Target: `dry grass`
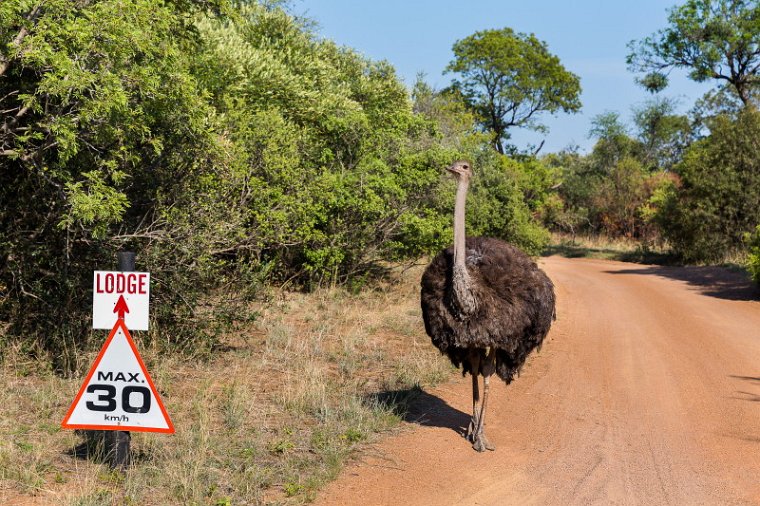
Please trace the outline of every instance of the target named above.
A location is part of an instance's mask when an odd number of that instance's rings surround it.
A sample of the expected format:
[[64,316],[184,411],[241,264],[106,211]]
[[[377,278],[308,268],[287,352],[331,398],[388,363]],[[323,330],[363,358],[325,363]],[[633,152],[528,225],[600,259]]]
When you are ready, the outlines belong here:
[[574,235],[554,232],[552,236],[551,244],[547,249],[546,254],[558,254],[570,258],[593,258],[653,264],[667,264],[672,263],[674,259],[665,246],[660,244],[653,244],[645,243],[635,239],[621,237],[615,238],[602,235]]
[[[420,269],[407,271],[395,285],[354,295],[341,290],[326,290],[311,294],[279,293],[267,306],[251,308],[262,313],[257,323],[227,337],[227,348],[205,363],[157,355],[149,349],[141,351],[176,427],[175,435],[132,433],[133,467],[125,473],[112,472],[104,465],[73,455],[73,449],[83,441],[79,435],[58,427],[84,376],[65,380],[39,368],[42,364],[9,358],[0,370],[4,389],[0,393],[0,504],[65,505],[168,505],[297,504],[308,502],[323,484],[336,476],[343,463],[352,453],[400,424],[400,407],[380,402],[382,392],[412,390],[416,385],[429,386],[446,378],[453,372],[447,361],[438,355],[425,335],[418,309],[418,282]],[[94,357],[94,353],[81,359],[85,369]]]
[[[678,259],[665,244],[652,244],[629,238],[615,238],[602,235],[581,235],[573,236],[569,234],[553,232],[551,243],[545,254],[556,254],[571,258],[595,258],[649,264],[669,265],[680,264]],[[747,272],[746,268],[748,256],[746,249],[739,248],[725,254],[722,260],[714,263],[697,265],[716,265],[740,272]]]
[[552,235],[552,242],[556,244],[567,244],[581,248],[587,248],[593,250],[626,252],[635,250],[641,246],[640,241],[631,238],[619,237],[611,237],[597,234],[593,235],[577,235],[573,236],[569,234],[554,232]]

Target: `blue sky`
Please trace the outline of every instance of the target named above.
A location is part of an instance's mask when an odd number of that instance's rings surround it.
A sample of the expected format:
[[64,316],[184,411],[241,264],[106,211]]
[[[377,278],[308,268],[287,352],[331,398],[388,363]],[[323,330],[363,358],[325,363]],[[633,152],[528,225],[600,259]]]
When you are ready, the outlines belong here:
[[[679,2],[665,0],[532,0],[460,0],[383,0],[379,1],[319,0],[293,0],[291,11],[317,21],[319,34],[358,51],[371,58],[388,60],[410,87],[419,72],[424,72],[429,83],[438,89],[448,85],[452,76],[441,74],[452,57],[451,48],[455,41],[483,29],[509,27],[521,32],[532,33],[547,43],[550,51],[558,56],[565,67],[581,78],[583,110],[577,114],[544,115],[539,119],[551,129],[547,134],[513,130],[513,142],[521,147],[546,140],[543,153],[557,151],[570,145],[578,145],[586,152],[594,143],[588,136],[592,117],[607,111],[619,111],[625,120],[630,120],[632,107],[642,104],[650,95],[634,83],[634,76],[626,68],[627,42],[644,38],[667,24],[667,9]],[[671,85],[662,95],[679,98],[683,113],[715,83],[692,83],[682,73],[671,76]]]

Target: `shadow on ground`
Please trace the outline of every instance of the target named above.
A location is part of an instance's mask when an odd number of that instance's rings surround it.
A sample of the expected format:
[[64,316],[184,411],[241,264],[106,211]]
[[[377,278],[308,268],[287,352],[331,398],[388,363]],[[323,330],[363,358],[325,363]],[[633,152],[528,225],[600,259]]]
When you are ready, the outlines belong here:
[[[745,390],[740,390],[736,391],[737,396],[735,398],[736,399],[743,400],[753,402],[760,402],[760,397],[757,393],[744,391]],[[760,377],[735,375],[730,375],[730,377],[736,379],[741,380],[747,382],[751,384],[760,386]]]
[[723,267],[713,266],[649,266],[651,267],[606,271],[611,274],[646,275],[654,275],[685,282],[692,287],[698,290],[701,294],[727,300],[745,301],[760,300],[760,290],[745,272],[736,272]]
[[[62,452],[69,457],[100,464],[108,464],[115,468],[114,454],[115,444],[114,431],[84,430],[76,430],[75,433],[84,439],[81,443]],[[130,450],[129,456],[127,460],[128,463],[136,463],[146,460],[146,454],[140,451]]]
[[760,384],[760,376],[758,377],[748,376],[734,375],[730,375],[731,378],[738,379],[750,382],[754,382]]
[[436,396],[426,392],[418,387],[414,387],[410,389],[380,392],[369,396],[368,400],[391,409],[395,413],[405,421],[424,426],[448,428],[463,436],[471,419],[469,415],[451,406],[443,400]]

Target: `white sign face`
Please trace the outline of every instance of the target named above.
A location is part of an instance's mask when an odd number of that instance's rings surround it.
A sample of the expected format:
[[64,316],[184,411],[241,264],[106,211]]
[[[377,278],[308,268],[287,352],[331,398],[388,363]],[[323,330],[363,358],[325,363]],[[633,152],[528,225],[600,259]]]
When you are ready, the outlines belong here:
[[123,321],[119,321],[115,324],[62,423],[62,427],[72,429],[117,430],[173,433],[174,429],[165,408]]
[[[127,328],[131,330],[148,330],[149,324],[150,273],[141,272],[95,271],[93,282],[93,329],[112,329],[119,318],[119,313],[123,315]],[[119,304],[120,297],[124,297],[124,303]]]

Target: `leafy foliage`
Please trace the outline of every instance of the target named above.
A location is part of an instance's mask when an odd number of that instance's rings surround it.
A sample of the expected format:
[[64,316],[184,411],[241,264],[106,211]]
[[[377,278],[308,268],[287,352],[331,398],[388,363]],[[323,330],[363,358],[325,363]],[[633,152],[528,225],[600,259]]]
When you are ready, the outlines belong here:
[[748,245],[748,254],[747,267],[754,281],[760,284],[760,224],[752,234],[748,234],[746,238]]
[[618,113],[610,112],[599,115],[592,122],[591,135],[597,138],[593,151],[585,156],[569,152],[545,157],[545,163],[562,170],[562,183],[558,189],[559,201],[547,216],[547,223],[572,233],[582,230],[605,234],[614,237],[620,236],[640,239],[648,242],[657,240],[658,234],[653,218],[662,204],[661,193],[672,185],[673,175],[667,171],[680,155],[682,139],[688,135],[688,121],[683,117],[671,114],[670,104],[654,101],[635,111],[635,120],[639,134],[634,136],[622,122]]
[[[0,136],[3,169],[0,175],[0,249],[2,253],[1,283],[5,287],[0,312],[11,324],[10,333],[27,336],[30,345],[52,350],[63,368],[71,367],[66,361],[87,336],[87,306],[83,293],[93,268],[113,265],[113,253],[118,247],[160,241],[164,250],[156,273],[159,281],[170,265],[192,262],[184,245],[169,243],[168,230],[183,199],[204,195],[202,182],[223,157],[206,119],[212,114],[187,71],[187,59],[182,47],[191,43],[183,28],[184,15],[161,3],[143,0],[105,1],[75,4],[63,0],[39,4],[19,1],[2,4],[14,15],[2,17],[2,33],[16,36],[4,49],[0,95],[6,116]],[[178,295],[160,287],[154,292],[159,303],[175,304]],[[165,277],[163,286],[172,286]]]
[[222,114],[221,119],[231,141],[242,149],[242,169],[245,180],[243,208],[247,218],[245,241],[227,253],[245,253],[257,263],[277,262],[281,276],[312,284],[324,281],[342,281],[367,270],[379,260],[422,253],[434,245],[411,245],[400,239],[412,237],[407,227],[417,227],[429,212],[420,208],[426,195],[438,181],[444,153],[418,148],[416,141],[429,126],[422,118],[414,115],[407,93],[388,64],[373,62],[328,41],[318,41],[296,20],[279,10],[272,11],[256,5],[241,9],[243,20],[236,25],[222,20],[207,20],[199,25],[209,50],[197,66],[199,74]]
[[542,126],[535,121],[535,116],[542,112],[577,112],[581,106],[579,96],[581,91],[579,78],[564,68],[557,57],[549,52],[547,45],[532,34],[515,33],[510,27],[497,30],[480,31],[455,43],[453,49],[455,58],[448,65],[447,72],[458,74],[462,78],[454,82],[453,89],[461,94],[467,104],[475,113],[482,127],[493,134],[493,144],[499,153],[505,153],[504,141],[508,139],[508,129],[512,127],[528,127],[541,130]]
[[419,85],[414,104],[389,63],[372,61],[347,48],[316,37],[308,24],[273,4],[192,1],[106,0],[87,2],[11,0],[0,5],[0,104],[7,114],[0,128],[0,314],[6,338],[20,339],[33,352],[50,354],[60,371],[76,368],[77,350],[89,345],[88,316],[92,270],[112,267],[117,249],[136,250],[139,269],[152,272],[153,339],[157,346],[203,353],[213,348],[217,331],[226,327],[264,283],[276,281],[304,288],[368,278],[386,262],[413,259],[449,244],[452,205],[441,168],[460,157],[481,161],[483,181],[475,191],[472,230],[514,240],[537,253],[546,234],[534,221],[518,176],[522,162],[506,160],[486,148],[490,138],[477,130],[472,114],[450,96]]
[[680,186],[671,188],[658,219],[663,231],[677,253],[686,260],[702,262],[720,260],[727,252],[743,247],[743,238],[746,233],[752,232],[760,221],[760,160],[757,156],[757,140],[760,133],[760,113],[749,108],[741,113],[736,121],[724,116],[719,116],[712,121],[710,136],[691,145],[676,170],[680,178]]
[[633,71],[649,73],[640,82],[651,91],[660,91],[667,83],[667,72],[674,68],[688,69],[690,78],[698,82],[714,79],[725,82],[732,86],[744,104],[749,103],[753,89],[757,87],[760,68],[760,5],[754,0],[687,0],[684,4],[673,8],[669,15],[669,26],[638,42],[630,42],[629,47],[628,65]]
[[673,99],[661,98],[648,101],[633,110],[633,120],[637,129],[637,138],[640,142],[640,159],[644,166],[651,171],[658,170],[669,171],[682,158],[683,150],[693,141],[693,129],[689,118],[683,115],[676,114],[676,103]]

